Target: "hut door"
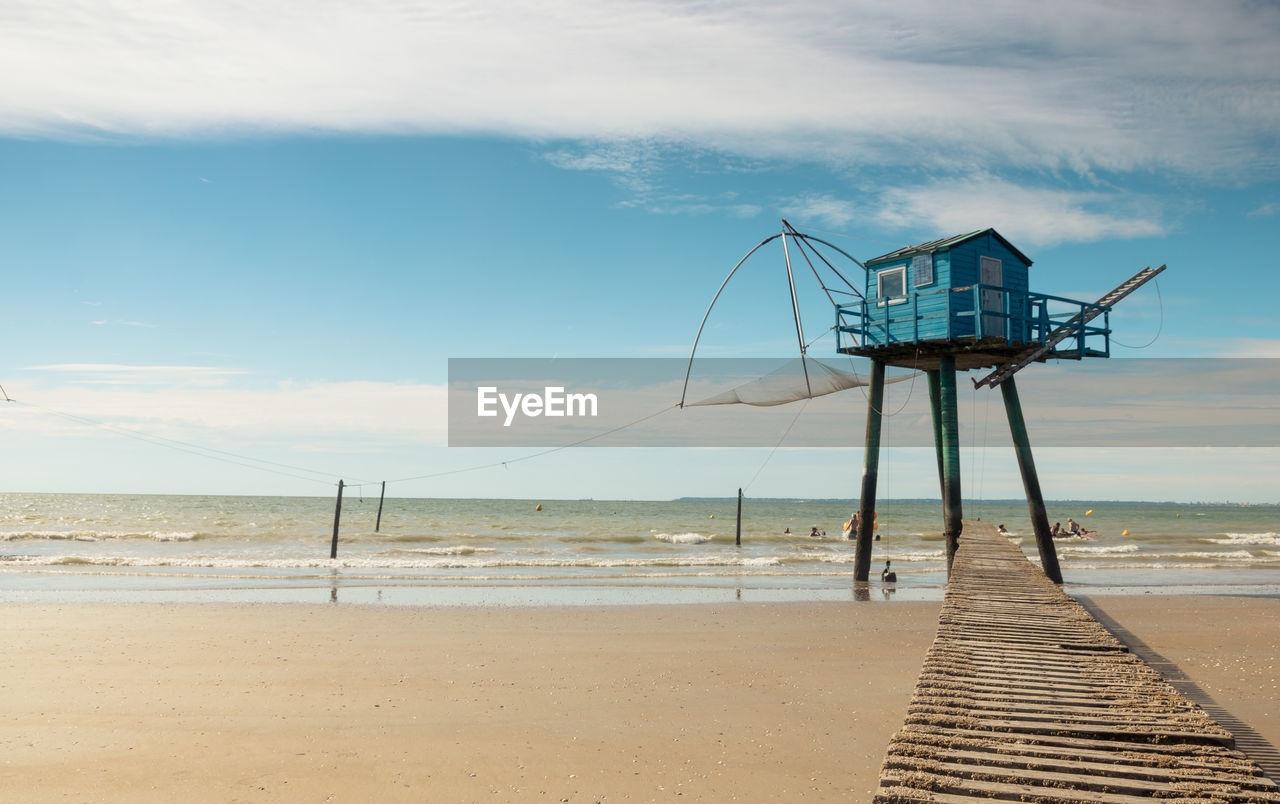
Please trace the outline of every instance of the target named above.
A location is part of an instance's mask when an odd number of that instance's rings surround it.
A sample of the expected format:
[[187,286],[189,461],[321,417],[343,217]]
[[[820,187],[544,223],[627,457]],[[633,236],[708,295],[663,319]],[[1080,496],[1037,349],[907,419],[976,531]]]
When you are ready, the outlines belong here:
[[[994,290],[983,287],[980,291],[981,308],[983,312],[982,321],[982,330],[984,337],[1004,337],[1005,329],[1003,315],[991,315],[987,313],[1004,314],[1004,293],[1000,290]],[[982,256],[980,260],[980,285],[1003,288],[1002,273],[1002,264],[999,259]]]

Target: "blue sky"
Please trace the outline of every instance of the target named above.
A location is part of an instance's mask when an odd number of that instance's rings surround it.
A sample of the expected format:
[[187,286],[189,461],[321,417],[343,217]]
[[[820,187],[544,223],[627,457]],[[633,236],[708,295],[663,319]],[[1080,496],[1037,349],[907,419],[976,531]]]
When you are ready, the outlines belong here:
[[[1117,341],[1151,348],[1113,351],[1123,357],[1277,357],[1275,235],[1280,218],[1279,6],[1253,3],[1082,3],[1050,11],[1020,3],[547,3],[177,4],[142,1],[109,7],[15,3],[0,34],[0,234],[5,283],[0,384],[18,403],[0,406],[0,490],[326,494],[335,478],[377,480],[428,475],[506,460],[502,449],[447,449],[446,380],[449,357],[671,357],[685,355],[710,297],[734,262],[787,219],[866,259],[903,245],[993,225],[1033,259],[1032,289],[1093,300],[1146,264],[1170,264],[1159,284],[1124,302],[1112,319]],[[741,484],[758,496],[856,495],[861,449],[785,449],[575,449],[509,466],[393,484],[388,493],[417,496],[654,497],[733,494]],[[1275,449],[1051,449],[1040,452],[1049,497],[1277,501]],[[700,346],[709,356],[789,356],[795,344],[780,254],[762,253],[729,288]],[[888,495],[934,496],[931,451],[899,447],[887,459]],[[972,496],[1013,497],[1021,493],[1011,456],[993,448],[965,484]],[[831,322],[818,288],[802,285],[807,331],[816,335]],[[151,441],[67,419],[50,411],[92,419]]]

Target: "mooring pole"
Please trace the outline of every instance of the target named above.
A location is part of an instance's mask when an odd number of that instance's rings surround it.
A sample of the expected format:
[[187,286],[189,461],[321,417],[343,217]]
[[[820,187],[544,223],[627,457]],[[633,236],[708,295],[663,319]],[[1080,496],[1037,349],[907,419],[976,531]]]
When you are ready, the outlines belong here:
[[384,480],[381,484],[381,490],[375,528],[375,532],[379,532],[385,494],[385,489],[386,481]]
[[960,465],[955,359],[953,355],[941,355],[939,373],[943,470],[942,495],[948,576],[949,578],[962,527],[962,511]]
[[859,519],[855,552],[855,581],[868,581],[869,575],[875,518],[876,497],[885,376],[885,363],[872,359],[871,366],[865,446],[864,467],[859,505]]
[[940,373],[937,369],[927,371],[929,395],[939,482],[941,490],[945,485],[942,431],[941,389],[940,382]]
[[1032,454],[1027,431],[1014,378],[1010,376],[1002,381],[1000,386],[1025,491],[1034,532],[1043,570],[1046,576],[1055,583],[1062,584],[1063,580],[1047,517],[1047,513]]
[[336,559],[337,554],[339,527],[342,504],[342,499],[344,486],[344,482],[340,479],[338,485],[337,499],[336,504],[331,549],[331,559]]
[[741,546],[741,532],[742,512],[743,492],[740,487],[738,491],[737,512],[736,537],[736,545]]

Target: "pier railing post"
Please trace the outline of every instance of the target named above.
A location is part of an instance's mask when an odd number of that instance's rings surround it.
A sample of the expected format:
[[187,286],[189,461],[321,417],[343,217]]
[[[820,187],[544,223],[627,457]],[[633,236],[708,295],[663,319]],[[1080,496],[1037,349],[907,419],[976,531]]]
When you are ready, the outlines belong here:
[[385,488],[386,482],[385,480],[381,482],[381,490],[377,515],[375,526],[375,532],[379,532],[385,494]]
[[1000,386],[1026,496],[1042,568],[1046,576],[1056,584],[1064,583],[1047,519],[1047,514],[1032,454],[1027,431],[1014,378],[1010,376],[1003,381]]
[[962,529],[962,509],[955,359],[954,355],[941,355],[939,373],[941,420],[941,441],[943,464],[943,478],[942,489],[947,568],[949,578]]
[[344,484],[343,480],[339,480],[336,503],[331,548],[330,559],[336,559],[337,555],[338,539]]
[[870,568],[875,518],[876,497],[885,377],[885,363],[872,359],[869,390],[864,462],[855,553],[855,581],[868,581]]

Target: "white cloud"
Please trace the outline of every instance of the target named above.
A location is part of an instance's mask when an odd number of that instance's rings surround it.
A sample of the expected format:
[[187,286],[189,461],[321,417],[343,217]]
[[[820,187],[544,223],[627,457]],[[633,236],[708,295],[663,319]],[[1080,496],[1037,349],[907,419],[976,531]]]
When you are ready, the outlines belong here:
[[158,325],[143,322],[128,320],[118,320],[97,319],[90,322],[94,326],[105,326],[112,325],[145,328],[156,328]]
[[654,148],[632,143],[614,143],[587,147],[561,148],[547,153],[543,156],[548,162],[562,169],[585,171],[601,171],[628,174],[642,173],[650,169],[656,156]]
[[53,374],[77,384],[106,385],[208,384],[222,382],[231,377],[246,374],[244,370],[204,366],[128,365],[123,364],[48,364],[29,367],[25,370]]
[[1255,209],[1246,214],[1250,217],[1271,217],[1280,214],[1280,203],[1274,202],[1269,202],[1261,205]]
[[1165,234],[1165,226],[1154,212],[1143,210],[1141,200],[1122,195],[1024,186],[990,176],[949,179],[915,187],[891,189],[883,193],[873,214],[877,221],[886,226],[902,228],[926,228],[931,231],[957,233],[985,228],[998,220],[1001,233],[1017,242],[1046,246],[1069,242],[1087,242],[1109,239],[1156,236]]
[[744,154],[960,169],[982,163],[1082,173],[1168,167],[1196,174],[1272,175],[1278,165],[1272,135],[1280,121],[1274,44],[1280,36],[1280,7],[1268,4],[1183,0],[1118,4],[1093,0],[1052,8],[1005,0],[965,4],[902,4],[885,0],[711,3],[544,0],[522,3],[405,0],[248,4],[137,0],[127,4],[10,3],[0,35],[0,131],[22,136],[171,135],[327,131],[471,133],[604,142],[680,141]]
[[853,202],[837,198],[829,194],[811,194],[792,199],[782,204],[783,214],[794,219],[797,224],[815,223],[841,228],[857,218],[858,212]]
[[23,404],[5,406],[0,428],[54,435],[82,436],[92,426],[63,418],[60,413],[151,436],[205,444],[230,439],[241,442],[256,440],[287,441],[293,444],[346,440],[367,444],[443,444],[446,439],[447,408],[445,387],[410,383],[346,382],[338,383],[285,383],[265,389],[243,389],[180,384],[159,388],[141,388],[134,385],[97,387],[63,386],[53,388],[16,384],[8,389],[9,395]]
[[655,214],[690,216],[706,215],[719,213],[737,218],[753,218],[763,211],[759,205],[728,202],[723,199],[711,199],[692,196],[686,196],[670,198],[651,193],[634,200],[621,203],[621,207],[638,207]]
[[1205,344],[1219,356],[1237,358],[1280,358],[1280,338],[1241,338],[1206,339]]

